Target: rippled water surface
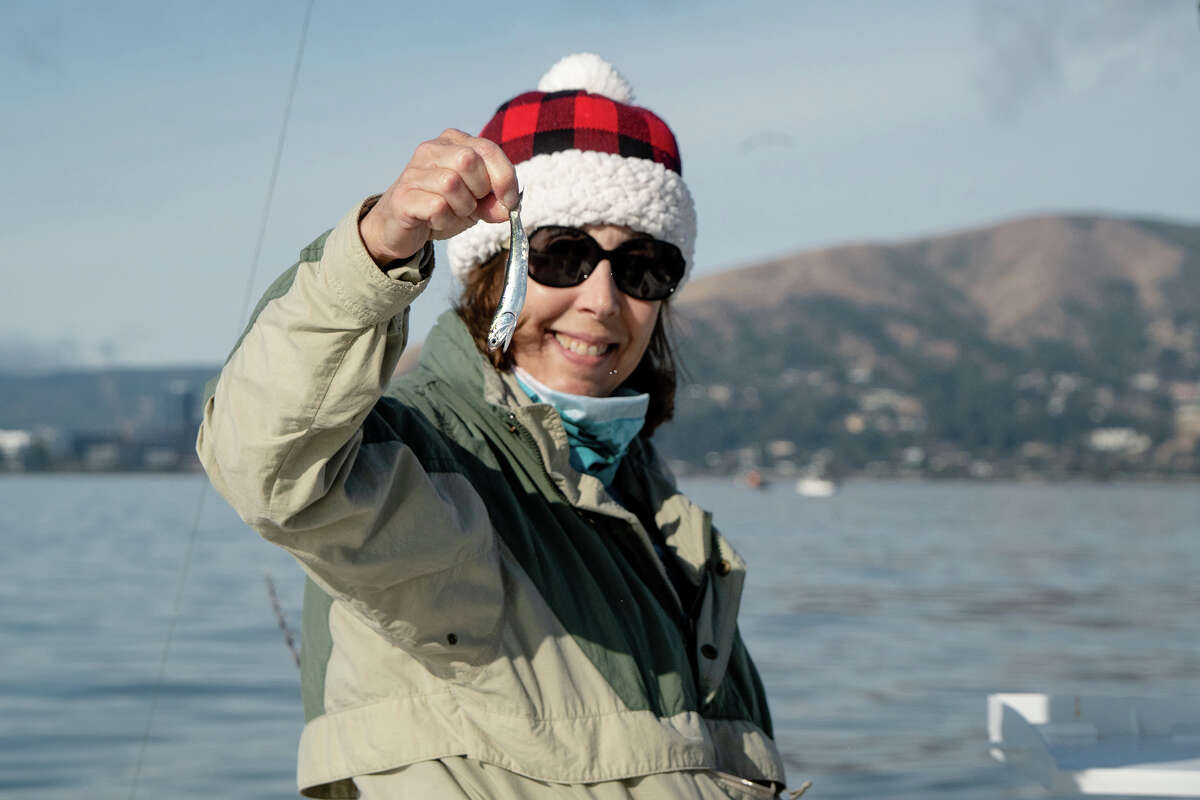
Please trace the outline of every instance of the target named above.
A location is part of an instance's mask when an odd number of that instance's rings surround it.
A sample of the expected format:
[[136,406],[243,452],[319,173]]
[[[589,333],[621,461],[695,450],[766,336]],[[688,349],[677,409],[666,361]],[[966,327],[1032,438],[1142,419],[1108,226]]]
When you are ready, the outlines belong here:
[[[741,626],[770,693],[777,735],[793,784],[812,779],[811,798],[1033,798],[1045,793],[987,758],[984,697],[995,691],[1038,691],[1149,696],[1200,695],[1200,491],[1196,487],[851,483],[832,499],[803,499],[781,484],[760,493],[717,481],[690,480],[684,487],[704,505],[750,563]],[[0,479],[0,638],[0,798],[293,798],[293,764],[301,717],[297,673],[271,608],[264,577],[273,576],[288,620],[298,625],[301,577],[289,557],[258,539],[197,476],[11,476]],[[163,683],[155,690],[167,637],[171,638]],[[200,523],[189,559],[187,538],[195,519]],[[172,633],[170,615],[177,602],[180,613]]]

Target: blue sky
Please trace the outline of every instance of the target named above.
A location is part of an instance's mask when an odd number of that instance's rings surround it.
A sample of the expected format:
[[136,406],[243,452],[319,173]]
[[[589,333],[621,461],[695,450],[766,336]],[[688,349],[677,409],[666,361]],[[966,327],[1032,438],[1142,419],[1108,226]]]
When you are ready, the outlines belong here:
[[[631,81],[639,102],[661,114],[676,131],[700,220],[695,273],[708,274],[793,251],[850,241],[903,239],[1043,212],[1088,212],[1161,217],[1200,224],[1200,32],[1194,0],[1044,0],[957,2],[748,2],[724,4],[697,0],[421,4],[363,0],[350,6],[317,0],[254,288],[255,295],[311,241],[362,198],[389,185],[419,142],[450,126],[478,132],[500,102],[533,86],[554,61],[571,52],[598,51]],[[306,2],[9,2],[0,11],[0,217],[6,222],[0,233],[0,366],[218,363],[235,340]],[[454,289],[443,268],[413,310],[413,338],[422,338]]]

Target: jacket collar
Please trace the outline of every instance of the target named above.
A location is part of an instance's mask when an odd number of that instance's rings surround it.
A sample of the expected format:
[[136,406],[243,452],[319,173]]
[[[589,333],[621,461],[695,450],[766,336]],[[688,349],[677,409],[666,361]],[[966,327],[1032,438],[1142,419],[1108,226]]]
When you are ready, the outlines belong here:
[[422,349],[420,365],[468,397],[480,395],[498,416],[512,416],[512,421],[524,428],[537,450],[548,473],[567,501],[578,508],[636,521],[632,515],[612,499],[600,480],[593,476],[576,471],[570,464],[568,438],[557,411],[548,403],[534,403],[519,386],[514,375],[497,371],[479,351],[465,324],[455,311],[449,310],[441,315]]
[[[466,396],[482,396],[500,419],[508,418],[525,429],[553,482],[569,503],[584,512],[598,513],[622,519],[639,531],[652,553],[652,546],[638,519],[615,500],[597,477],[577,471],[569,463],[569,441],[556,410],[547,403],[534,403],[518,386],[514,375],[497,371],[477,348],[464,322],[454,310],[443,312],[427,339],[420,357],[421,366]],[[669,548],[675,552],[688,579],[697,584],[713,559],[724,559],[734,573],[745,569],[741,558],[722,540],[715,551],[709,515],[678,490],[674,482],[644,439],[636,438],[615,477],[618,490],[630,495],[651,510]]]

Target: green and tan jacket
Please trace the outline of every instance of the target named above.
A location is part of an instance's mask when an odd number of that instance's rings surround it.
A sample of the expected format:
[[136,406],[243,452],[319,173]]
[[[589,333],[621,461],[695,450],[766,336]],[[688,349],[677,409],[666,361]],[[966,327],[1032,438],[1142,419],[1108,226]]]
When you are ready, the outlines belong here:
[[[672,775],[725,774],[783,786],[784,776],[761,683],[736,627],[745,564],[711,524],[710,516],[681,494],[645,439],[636,441],[620,467],[614,486],[637,515],[613,500],[598,479],[572,469],[566,435],[554,408],[530,400],[481,356],[454,312],[444,314],[424,345],[418,369],[391,383],[407,332],[407,306],[423,290],[433,261],[430,247],[418,263],[383,272],[370,259],[357,232],[360,207],[302,252],[301,261],[271,286],[207,399],[197,452],[214,485],[253,528],[297,557],[310,578],[305,600],[302,684],[307,721],[300,744],[298,783],[309,797],[355,797],[352,778],[433,760],[463,758],[543,783],[587,784]],[[686,579],[687,598],[674,588],[646,530],[652,519]]]

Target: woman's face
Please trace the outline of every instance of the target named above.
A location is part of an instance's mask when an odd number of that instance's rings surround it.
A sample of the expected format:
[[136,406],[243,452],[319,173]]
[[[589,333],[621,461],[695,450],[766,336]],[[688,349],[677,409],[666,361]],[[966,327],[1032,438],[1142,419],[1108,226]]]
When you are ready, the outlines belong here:
[[[654,328],[662,301],[639,300],[623,293],[614,285],[608,259],[600,262],[584,282],[573,287],[553,288],[528,280],[525,304],[511,343],[514,362],[546,386],[566,393],[594,396],[608,396],[633,372],[644,354]],[[630,228],[607,225],[589,226],[583,228],[605,249],[611,250],[636,235]]]

